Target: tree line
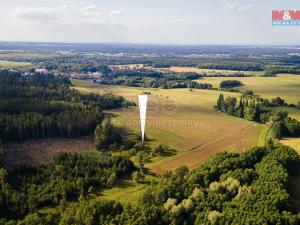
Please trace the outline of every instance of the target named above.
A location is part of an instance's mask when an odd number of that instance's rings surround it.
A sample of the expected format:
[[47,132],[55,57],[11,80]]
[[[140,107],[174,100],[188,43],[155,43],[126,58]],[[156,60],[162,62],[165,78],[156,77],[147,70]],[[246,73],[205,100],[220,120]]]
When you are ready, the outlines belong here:
[[264,66],[263,63],[257,62],[246,61],[242,62],[236,61],[227,61],[227,62],[223,60],[222,62],[203,63],[199,64],[198,66],[199,68],[210,69],[227,70],[246,71],[262,71],[264,70]]
[[216,104],[215,108],[221,112],[227,113],[229,115],[261,123],[269,123],[271,127],[272,134],[274,138],[291,137],[295,137],[300,136],[300,124],[297,120],[292,118],[288,116],[288,112],[276,109],[276,106],[280,106],[284,104],[281,98],[272,99],[271,104],[268,100],[257,97],[251,96],[241,96],[239,101],[234,97],[228,97],[225,99],[223,94],[220,94]]
[[264,74],[264,76],[276,76],[278,74],[293,74],[300,75],[300,69],[296,66],[268,66]]
[[201,78],[201,76],[197,74],[171,74],[167,75],[159,73],[146,73],[148,74],[142,73],[148,76],[143,76],[140,74],[135,72],[131,72],[131,76],[127,76],[122,74],[116,77],[111,77],[100,81],[101,84],[118,85],[133,87],[157,88],[169,89],[176,88],[184,88],[207,89],[211,89],[213,85],[206,83],[199,83],[191,80]]

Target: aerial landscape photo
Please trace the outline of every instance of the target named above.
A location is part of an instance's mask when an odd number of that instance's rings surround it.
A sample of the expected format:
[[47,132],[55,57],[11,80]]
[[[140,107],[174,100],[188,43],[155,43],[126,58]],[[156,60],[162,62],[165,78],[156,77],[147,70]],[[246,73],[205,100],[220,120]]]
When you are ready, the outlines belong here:
[[0,0],[0,225],[292,225],[300,224],[300,0],[188,0],[110,0],[43,0]]

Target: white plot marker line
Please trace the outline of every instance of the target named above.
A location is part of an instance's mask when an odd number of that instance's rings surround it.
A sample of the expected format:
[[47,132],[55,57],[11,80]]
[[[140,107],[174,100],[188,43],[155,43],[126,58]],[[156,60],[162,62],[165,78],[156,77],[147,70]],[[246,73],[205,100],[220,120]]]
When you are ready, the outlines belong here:
[[141,130],[142,136],[142,143],[144,143],[145,128],[146,122],[147,103],[148,97],[147,95],[139,95],[138,98],[139,96],[139,101],[140,117]]

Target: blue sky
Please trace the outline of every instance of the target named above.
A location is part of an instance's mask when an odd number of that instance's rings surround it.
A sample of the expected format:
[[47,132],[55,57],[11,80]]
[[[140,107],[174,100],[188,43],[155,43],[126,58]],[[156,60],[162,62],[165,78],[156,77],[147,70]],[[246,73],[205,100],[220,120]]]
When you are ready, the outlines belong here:
[[75,0],[0,0],[0,41],[40,41],[63,42],[106,42],[139,43],[184,44],[259,44],[263,45],[282,44],[300,44],[300,27],[271,27],[271,10],[276,9],[300,9],[300,0],[294,0],[174,0],[87,0],[83,1]]

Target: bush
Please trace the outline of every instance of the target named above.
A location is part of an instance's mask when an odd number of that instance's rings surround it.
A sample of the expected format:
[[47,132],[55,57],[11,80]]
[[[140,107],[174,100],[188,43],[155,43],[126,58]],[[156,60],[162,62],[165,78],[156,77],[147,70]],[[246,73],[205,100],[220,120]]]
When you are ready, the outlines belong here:
[[168,150],[169,152],[169,146],[167,145],[163,145],[161,144],[159,145],[153,149],[153,152],[157,154],[161,154],[159,155],[166,153]]
[[220,83],[220,88],[230,88],[239,87],[243,85],[243,83],[241,81],[237,80],[225,80]]

